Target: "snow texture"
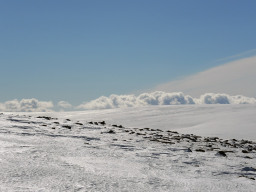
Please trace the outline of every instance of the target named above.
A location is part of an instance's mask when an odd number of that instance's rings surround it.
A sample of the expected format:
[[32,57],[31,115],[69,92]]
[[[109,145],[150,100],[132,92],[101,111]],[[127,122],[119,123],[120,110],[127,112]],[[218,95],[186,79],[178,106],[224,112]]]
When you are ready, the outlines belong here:
[[[0,115],[0,191],[179,191],[229,191],[254,192],[256,188],[256,139],[254,134],[245,130],[252,125],[255,132],[255,117],[256,109],[255,105],[187,105],[185,106],[158,106],[77,112],[15,113],[5,113]],[[189,131],[199,126],[207,130],[217,129],[216,134],[218,134],[218,126],[226,131],[224,135],[202,137],[196,134],[191,134]],[[244,133],[248,135],[253,135],[254,139],[248,140],[241,137]],[[175,132],[175,128],[182,130],[189,128],[182,134]],[[144,126],[128,126],[128,122],[135,125],[144,124]],[[231,132],[235,133],[237,139],[233,138]],[[232,118],[236,122],[229,122]],[[229,137],[223,140],[222,136]],[[119,124],[124,120],[124,124]],[[117,122],[113,123],[116,118]]]

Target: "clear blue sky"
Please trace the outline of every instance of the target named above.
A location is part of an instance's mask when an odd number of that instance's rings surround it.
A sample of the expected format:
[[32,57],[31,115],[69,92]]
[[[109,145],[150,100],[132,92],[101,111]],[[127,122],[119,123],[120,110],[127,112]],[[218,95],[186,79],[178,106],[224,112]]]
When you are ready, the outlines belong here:
[[102,95],[119,94],[125,94],[153,87],[158,84],[210,68],[216,65],[216,60],[241,53],[256,48],[256,27],[255,23],[256,15],[256,0],[217,0],[211,1],[185,0],[181,1],[177,0],[126,0],[78,0],[74,1],[56,0],[23,0],[0,0],[0,84],[1,88],[0,97],[0,102],[13,99],[32,98],[55,101],[65,100],[73,104],[78,104],[98,97]]

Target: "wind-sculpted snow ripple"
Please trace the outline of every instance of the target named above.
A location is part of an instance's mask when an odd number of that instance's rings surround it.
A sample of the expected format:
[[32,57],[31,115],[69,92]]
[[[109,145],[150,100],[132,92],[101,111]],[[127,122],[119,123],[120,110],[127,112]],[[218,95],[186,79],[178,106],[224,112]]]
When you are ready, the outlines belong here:
[[[256,142],[247,140],[231,139],[226,140],[216,137],[203,137],[192,134],[181,134],[173,130],[163,131],[160,127],[146,128],[127,127],[119,124],[110,124],[104,120],[98,121],[86,121],[86,119],[73,119],[70,115],[68,119],[59,114],[57,119],[47,116],[33,116],[2,114],[0,118],[0,176],[0,191],[130,191],[231,191],[239,191],[254,192],[256,185],[255,181],[256,175],[255,159],[256,155]],[[12,130],[7,132],[1,130]]]

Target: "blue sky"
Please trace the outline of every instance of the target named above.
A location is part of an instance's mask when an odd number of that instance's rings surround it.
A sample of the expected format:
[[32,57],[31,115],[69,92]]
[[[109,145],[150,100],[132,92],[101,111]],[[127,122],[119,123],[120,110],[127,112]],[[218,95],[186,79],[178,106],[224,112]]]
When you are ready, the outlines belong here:
[[256,41],[255,9],[256,1],[252,0],[237,1],[233,0],[193,1],[163,0],[159,1],[143,0],[115,1],[109,0],[73,1],[23,0],[25,1],[11,0],[6,1],[0,0],[0,83],[1,89],[0,102],[14,99],[31,98],[36,98],[40,100],[50,100],[54,102],[64,100],[76,105],[82,102],[97,98],[102,95],[119,94],[127,94],[142,90],[205,70],[220,64],[217,60],[244,52],[255,49]]

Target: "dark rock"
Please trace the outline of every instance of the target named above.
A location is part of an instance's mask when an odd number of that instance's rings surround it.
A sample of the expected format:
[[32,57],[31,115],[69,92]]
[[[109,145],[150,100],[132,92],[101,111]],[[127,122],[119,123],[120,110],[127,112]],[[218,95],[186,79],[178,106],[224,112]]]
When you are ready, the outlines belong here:
[[186,151],[185,149],[185,152],[192,152],[192,151],[189,147]]
[[99,122],[99,124],[104,125],[106,124],[105,121],[101,121],[103,122]]
[[66,119],[66,121],[72,121],[70,119]]
[[242,153],[250,153],[246,150],[242,150]]
[[138,135],[146,135],[146,133],[135,133]]
[[53,118],[46,116],[39,116],[36,118],[40,118],[48,120],[56,119],[58,118]]
[[194,151],[201,152],[205,152],[205,150],[201,149],[197,149]]
[[98,123],[96,122],[93,123],[96,125],[98,125]]
[[254,171],[255,173],[256,169],[252,167],[245,167],[241,170],[244,171]]
[[216,155],[226,157],[227,156],[225,152],[223,151],[218,151],[216,154]]
[[71,126],[67,125],[63,125],[62,127],[64,128],[71,129]]
[[74,123],[77,125],[81,125],[82,127],[83,124],[78,122]]
[[106,133],[115,134],[115,131],[111,130],[110,130]]

